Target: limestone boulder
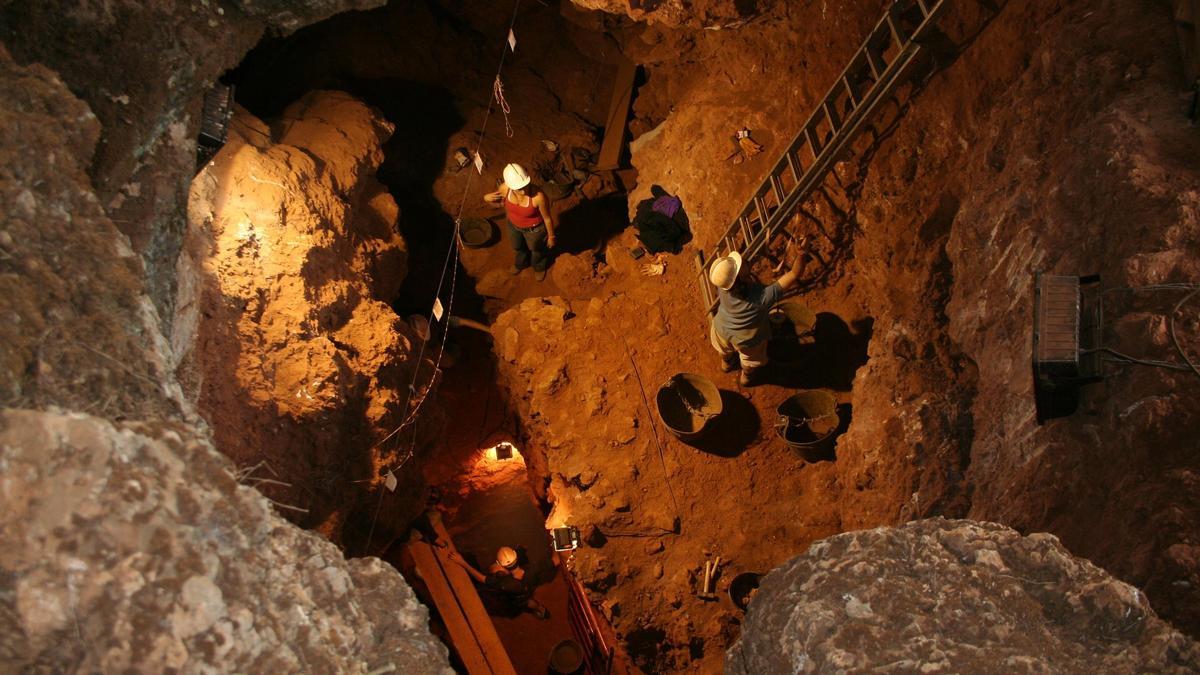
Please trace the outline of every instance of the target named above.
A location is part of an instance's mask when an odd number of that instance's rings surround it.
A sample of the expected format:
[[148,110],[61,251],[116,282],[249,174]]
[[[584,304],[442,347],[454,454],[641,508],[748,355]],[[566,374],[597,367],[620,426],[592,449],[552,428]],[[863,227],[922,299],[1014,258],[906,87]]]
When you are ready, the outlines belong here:
[[258,491],[237,483],[231,464],[184,425],[165,423],[118,425],[88,415],[6,411],[0,413],[0,530],[6,542],[23,542],[0,553],[0,670],[63,672],[367,672],[388,668],[405,673],[450,673],[445,647],[428,633],[428,612],[394,570],[374,557],[347,561],[335,546],[316,533],[300,530],[280,518]]
[[726,654],[726,672],[737,674],[792,672],[870,671],[885,668],[908,672],[1195,672],[1200,666],[1200,646],[1157,617],[1142,592],[1072,554],[1048,533],[1024,536],[1002,525],[940,518],[913,522],[899,528],[883,528],[840,534],[815,543],[808,552],[767,574],[747,613],[740,640]]

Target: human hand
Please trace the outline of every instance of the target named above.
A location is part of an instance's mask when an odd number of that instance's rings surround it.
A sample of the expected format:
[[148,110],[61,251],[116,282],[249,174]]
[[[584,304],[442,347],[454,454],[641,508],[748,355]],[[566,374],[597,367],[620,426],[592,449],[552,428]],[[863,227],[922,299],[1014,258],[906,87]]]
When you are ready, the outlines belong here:
[[547,237],[546,243],[549,248],[553,248],[556,243],[556,238],[554,234],[550,233]]

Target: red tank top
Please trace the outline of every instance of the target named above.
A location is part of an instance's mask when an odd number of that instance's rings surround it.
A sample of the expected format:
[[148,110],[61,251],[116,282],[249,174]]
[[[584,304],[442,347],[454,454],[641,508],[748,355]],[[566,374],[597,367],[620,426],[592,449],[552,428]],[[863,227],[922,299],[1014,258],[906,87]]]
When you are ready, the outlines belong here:
[[511,196],[511,190],[505,199],[506,214],[508,218],[517,229],[530,229],[542,224],[543,220],[539,210],[530,197],[530,206],[521,206],[511,201],[508,197]]

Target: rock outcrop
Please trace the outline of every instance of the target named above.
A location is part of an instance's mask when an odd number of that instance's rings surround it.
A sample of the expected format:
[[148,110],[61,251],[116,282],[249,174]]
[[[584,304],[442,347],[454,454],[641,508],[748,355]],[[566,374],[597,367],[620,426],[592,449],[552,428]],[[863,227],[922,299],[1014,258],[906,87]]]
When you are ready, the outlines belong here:
[[[243,467],[259,466],[256,476],[287,484],[264,482],[262,490],[278,501],[307,511],[296,520],[342,542],[342,517],[355,509],[356,480],[382,491],[384,466],[399,467],[410,449],[408,442],[379,449],[371,447],[407,418],[410,408],[427,396],[436,370],[430,361],[416,374],[414,356],[423,338],[390,308],[406,272],[407,249],[397,230],[399,212],[393,199],[374,177],[393,127],[376,111],[342,92],[314,92],[290,107],[272,129],[239,109],[230,141],[192,182],[187,243],[180,264],[178,309],[172,343],[200,409],[213,428],[215,445]],[[397,473],[404,489],[389,493],[389,519],[404,523],[414,516],[422,493],[416,460]],[[366,544],[349,535],[357,552]],[[411,402],[407,387],[416,380]]]
[[202,94],[225,72],[234,67],[265,34],[283,35],[339,12],[381,5],[384,0],[252,0],[148,3],[137,0],[103,0],[82,5],[71,0],[51,0],[44,2],[0,2],[0,39],[20,64],[39,63],[55,71],[73,93],[89,106],[103,132],[92,156],[85,158],[98,200],[144,262],[146,290],[165,321],[170,319],[175,261],[182,245],[188,184],[195,169],[195,139],[199,131]]
[[1200,647],[1158,618],[1141,592],[1067,552],[1052,535],[1024,535],[995,524],[933,519],[887,528],[843,534],[815,543],[806,554],[766,575],[748,610],[741,639],[726,655],[726,672],[737,674],[891,670],[903,672],[1195,672],[1200,666]]
[[[18,66],[0,46],[0,298],[0,528],[5,546],[0,558],[0,670],[61,672],[270,671],[364,672],[390,666],[399,672],[448,672],[446,652],[425,629],[427,617],[397,572],[374,559],[347,562],[333,545],[279,517],[259,494],[235,482],[236,469],[212,448],[206,428],[172,372],[177,362],[147,290],[154,284],[126,235],[113,224],[87,173],[96,144],[124,139],[67,89],[70,84],[44,65]],[[166,130],[180,165],[143,155],[143,167],[181,187],[189,182],[194,146],[180,112],[163,110],[156,99],[133,96],[129,103]],[[51,31],[33,34],[48,51],[59,49],[127,76],[114,55],[147,46],[113,39],[111,52],[95,54]],[[56,27],[101,25],[112,2],[64,11]],[[127,225],[153,232],[158,219],[182,213],[183,201],[159,194],[155,215]],[[48,4],[3,6],[6,41],[12,14],[48,8]],[[171,88],[166,78],[146,85]]]
[[88,415],[9,411],[0,413],[0,531],[6,544],[0,563],[0,670],[61,672],[369,672],[388,667],[402,673],[449,673],[445,647],[427,632],[428,612],[394,570],[374,557],[348,561],[324,538],[281,521],[258,491],[236,483],[229,463],[185,426],[159,422],[116,425]]

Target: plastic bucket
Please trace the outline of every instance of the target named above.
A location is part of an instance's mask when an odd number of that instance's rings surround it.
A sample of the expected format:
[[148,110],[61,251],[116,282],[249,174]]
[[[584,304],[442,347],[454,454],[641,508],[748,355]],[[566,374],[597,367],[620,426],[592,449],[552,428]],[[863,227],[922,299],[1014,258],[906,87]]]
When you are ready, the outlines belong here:
[[776,423],[776,431],[792,449],[797,450],[807,461],[815,461],[820,454],[816,447],[835,433],[840,425],[840,419],[837,412],[837,402],[833,394],[825,390],[802,390],[787,399],[777,407],[779,417]]
[[683,439],[690,439],[699,436],[710,419],[721,414],[723,407],[719,389],[708,379],[700,375],[692,373],[680,373],[675,375],[657,391],[656,400],[660,419],[671,432]]
[[552,649],[549,656],[549,667],[551,672],[563,675],[570,675],[580,671],[584,662],[584,655],[581,647],[574,639],[565,639],[556,644]]

